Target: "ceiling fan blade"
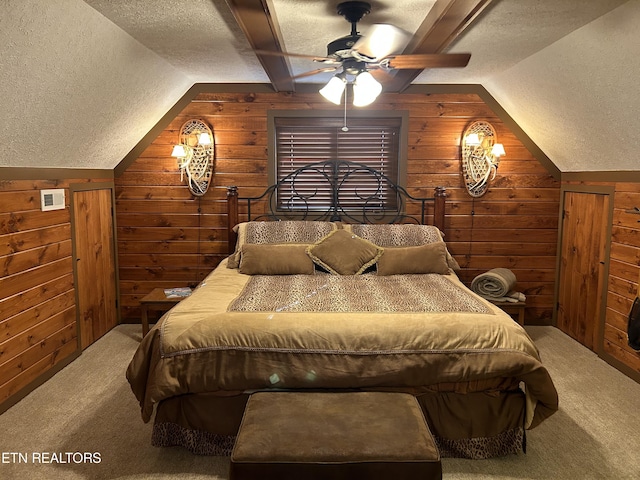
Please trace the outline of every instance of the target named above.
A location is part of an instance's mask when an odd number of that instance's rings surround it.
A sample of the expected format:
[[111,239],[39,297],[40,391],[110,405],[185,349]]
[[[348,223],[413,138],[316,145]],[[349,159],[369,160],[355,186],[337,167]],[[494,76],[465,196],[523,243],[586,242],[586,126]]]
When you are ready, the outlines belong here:
[[445,68],[466,67],[472,54],[464,53],[458,54],[418,54],[400,55],[389,57],[387,63],[389,68],[398,69],[414,69],[437,68]]
[[403,51],[412,36],[409,33],[399,28],[389,24],[374,24],[368,30],[366,35],[361,37],[353,46],[353,50],[360,54],[372,59],[382,59],[392,54]]
[[277,51],[267,50],[255,50],[255,54],[278,56],[284,56],[289,57],[310,59],[317,62],[328,63],[334,63],[339,64],[340,62],[333,58],[329,57],[321,57],[304,54],[293,53]]
[[328,67],[302,73],[291,77],[291,79],[296,79],[303,78],[319,74],[321,73],[330,72],[336,71],[339,67],[340,66],[336,66],[334,67]]

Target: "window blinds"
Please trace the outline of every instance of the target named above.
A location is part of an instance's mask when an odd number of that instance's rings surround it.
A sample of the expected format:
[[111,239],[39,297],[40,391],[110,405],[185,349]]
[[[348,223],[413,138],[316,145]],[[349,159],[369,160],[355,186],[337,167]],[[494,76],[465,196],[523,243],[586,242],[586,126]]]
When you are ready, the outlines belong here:
[[[293,210],[322,210],[331,204],[332,195],[331,186],[323,177],[332,173],[306,170],[295,178],[288,176],[301,167],[315,162],[338,161],[358,162],[387,176],[394,184],[398,184],[398,159],[401,118],[351,119],[347,131],[342,131],[342,118],[297,118],[285,117],[275,119],[276,139],[277,182],[282,182],[278,191],[278,208]],[[395,209],[396,196],[386,183],[380,183],[370,174],[362,173],[351,174],[340,188],[339,204],[343,210],[362,209],[366,202],[366,208],[376,210]]]

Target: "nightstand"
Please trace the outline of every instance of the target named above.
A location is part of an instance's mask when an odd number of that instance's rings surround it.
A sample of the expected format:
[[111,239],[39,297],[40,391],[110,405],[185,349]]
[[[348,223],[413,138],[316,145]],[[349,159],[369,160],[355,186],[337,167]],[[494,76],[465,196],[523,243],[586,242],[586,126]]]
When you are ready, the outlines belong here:
[[514,302],[492,301],[490,300],[493,304],[497,306],[507,313],[512,314],[517,314],[517,323],[524,326],[524,317],[526,305],[526,302]]
[[142,335],[143,337],[148,333],[149,329],[148,312],[150,311],[155,311],[166,312],[186,297],[174,297],[168,298],[163,288],[156,288],[146,295],[139,301],[142,309]]

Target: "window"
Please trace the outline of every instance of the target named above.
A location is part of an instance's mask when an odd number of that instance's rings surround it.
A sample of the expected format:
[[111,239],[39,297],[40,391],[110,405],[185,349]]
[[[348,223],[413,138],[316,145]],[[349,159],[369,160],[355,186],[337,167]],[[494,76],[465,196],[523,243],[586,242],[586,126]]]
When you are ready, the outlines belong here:
[[[324,178],[332,172],[317,170],[306,170],[295,178],[291,174],[301,167],[318,162],[355,162],[380,172],[386,176],[396,185],[402,182],[401,156],[404,135],[403,124],[404,114],[396,112],[379,117],[356,117],[348,119],[348,131],[343,131],[344,121],[342,117],[313,116],[301,116],[299,112],[281,116],[281,112],[275,112],[271,122],[273,143],[271,183],[282,182],[277,193],[277,208],[291,211],[302,210],[324,210],[333,203],[331,185]],[[357,172],[349,176],[347,188],[340,188],[339,206],[346,211],[363,208],[363,199],[366,199],[366,208],[378,211],[397,210],[397,196],[386,183],[382,184],[364,171]]]

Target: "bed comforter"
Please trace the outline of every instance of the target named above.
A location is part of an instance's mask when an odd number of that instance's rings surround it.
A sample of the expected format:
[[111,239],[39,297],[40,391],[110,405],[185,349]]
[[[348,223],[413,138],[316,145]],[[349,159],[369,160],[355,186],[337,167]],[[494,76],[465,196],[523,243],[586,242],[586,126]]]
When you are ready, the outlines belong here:
[[[127,370],[127,378],[140,404],[143,420],[150,421],[155,405],[162,400],[189,393],[211,393],[227,395],[266,389],[355,389],[408,391],[418,394],[445,385],[482,385],[486,388],[498,388],[506,383],[524,382],[527,403],[525,427],[532,428],[557,410],[558,402],[556,390],[535,346],[524,330],[506,314],[466,288],[455,275],[419,275],[420,281],[390,287],[385,300],[379,300],[383,288],[378,285],[365,286],[367,275],[347,279],[356,286],[346,287],[339,280],[346,277],[312,275],[315,289],[300,279],[291,278],[285,288],[280,281],[277,293],[260,283],[260,277],[251,277],[227,268],[223,262],[194,292],[165,315],[142,341]],[[337,295],[353,296],[354,287],[362,301],[357,305]],[[418,307],[410,300],[412,296],[435,299]],[[311,311],[310,301],[322,304],[325,311]],[[436,279],[425,287],[426,276]],[[329,287],[328,279],[338,283]]]

